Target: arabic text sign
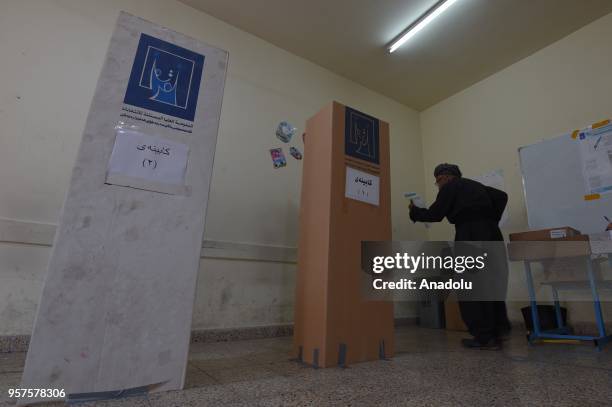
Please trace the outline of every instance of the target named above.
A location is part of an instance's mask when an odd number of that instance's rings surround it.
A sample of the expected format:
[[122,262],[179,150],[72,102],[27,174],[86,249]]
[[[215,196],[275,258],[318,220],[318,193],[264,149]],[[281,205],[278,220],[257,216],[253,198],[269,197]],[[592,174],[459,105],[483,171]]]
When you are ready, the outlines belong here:
[[380,181],[379,177],[353,168],[346,166],[346,177],[345,196],[348,198],[364,202],[378,206],[379,204],[379,187]]
[[[118,175],[128,177],[133,180],[129,186],[142,189],[157,190],[152,183],[180,186],[184,185],[189,148],[187,145],[175,142],[154,136],[146,135],[134,130],[118,129],[109,164],[107,181],[113,175]],[[149,182],[138,185],[138,178]]]

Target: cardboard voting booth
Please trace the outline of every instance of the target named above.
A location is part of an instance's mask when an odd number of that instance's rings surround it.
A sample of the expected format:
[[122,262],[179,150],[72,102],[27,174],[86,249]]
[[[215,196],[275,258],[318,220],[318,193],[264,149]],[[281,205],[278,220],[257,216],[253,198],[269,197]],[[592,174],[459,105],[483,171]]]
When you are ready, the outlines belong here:
[[334,101],[307,121],[300,212],[300,223],[295,308],[294,354],[300,361],[318,367],[329,367],[393,356],[394,346],[393,302],[367,301],[362,291],[361,242],[391,240],[389,124]]
[[[122,12],[114,31],[93,99],[55,239],[23,375],[21,388],[60,388],[71,401],[95,400],[140,392],[182,389],[184,381],[196,284],[228,56],[227,52]],[[34,398],[19,401],[25,403],[51,400]]]

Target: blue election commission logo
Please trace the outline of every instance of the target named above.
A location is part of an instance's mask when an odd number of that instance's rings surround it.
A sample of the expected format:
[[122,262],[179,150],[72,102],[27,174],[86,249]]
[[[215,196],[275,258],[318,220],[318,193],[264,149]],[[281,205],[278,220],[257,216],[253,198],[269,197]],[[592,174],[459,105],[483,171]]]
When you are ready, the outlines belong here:
[[350,108],[346,106],[345,121],[345,155],[370,162],[375,164],[379,164],[379,120],[373,117]]
[[173,44],[161,40],[145,34],[141,35],[133,64],[127,89],[124,99],[124,103],[191,121],[194,119],[204,62],[204,56]]

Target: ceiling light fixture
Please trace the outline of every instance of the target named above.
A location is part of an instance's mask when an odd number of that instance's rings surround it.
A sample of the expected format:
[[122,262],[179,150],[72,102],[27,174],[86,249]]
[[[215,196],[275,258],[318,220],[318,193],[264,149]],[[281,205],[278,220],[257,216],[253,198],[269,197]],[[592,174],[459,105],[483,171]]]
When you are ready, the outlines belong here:
[[392,53],[396,50],[417,33],[456,2],[458,0],[442,0],[437,3],[411,25],[401,34],[397,38],[388,49],[389,53]]

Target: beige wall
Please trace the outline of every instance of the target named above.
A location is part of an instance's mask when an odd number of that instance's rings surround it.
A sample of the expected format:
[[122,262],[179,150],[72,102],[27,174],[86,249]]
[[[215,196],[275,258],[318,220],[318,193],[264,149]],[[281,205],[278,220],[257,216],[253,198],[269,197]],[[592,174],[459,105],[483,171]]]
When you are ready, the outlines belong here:
[[[506,231],[524,230],[527,225],[517,148],[553,137],[612,116],[612,53],[609,48],[612,37],[612,13],[563,39],[422,112],[420,120],[427,193],[429,200],[435,196],[432,172],[437,162],[457,162],[466,176],[475,176],[497,168],[503,169],[510,199],[509,203],[511,219]],[[430,229],[430,239],[445,239],[450,235],[448,226],[439,225]]]
[[[64,197],[86,117],[114,24],[121,9],[229,51],[230,58],[204,239],[230,243],[223,259],[203,259],[194,319],[194,328],[209,328],[264,325],[291,322],[295,264],[265,261],[271,245],[290,249],[296,246],[301,164],[288,156],[288,168],[273,170],[268,149],[282,145],[273,135],[277,122],[287,120],[303,131],[305,120],[333,99],[386,120],[391,125],[393,213],[394,237],[401,239],[425,237],[424,233],[409,227],[402,191],[422,188],[422,164],[417,112],[183,4],[172,0],[3,0],[0,13],[0,184],[0,219],[25,221],[16,228],[38,228],[33,222],[56,224]],[[0,243],[0,335],[30,333],[49,251],[47,246],[24,245]],[[235,260],[231,243],[251,243],[259,261]]]
[[[421,135],[423,142],[425,181],[428,200],[432,200],[435,195],[432,172],[435,165],[440,162],[458,163],[467,178],[496,169],[503,169],[509,197],[510,221],[504,231],[508,232],[528,230],[519,163],[518,148],[544,139],[553,137],[612,116],[612,53],[609,48],[612,41],[612,14],[609,14],[550,46],[443,101],[421,113],[420,117]],[[452,238],[452,228],[445,222],[430,229],[430,239],[446,240]],[[592,321],[592,307],[586,303],[580,312],[574,313],[574,317]]]
[[[295,263],[272,261],[270,254],[296,247],[301,165],[290,158],[287,169],[273,170],[267,149],[280,145],[272,133],[279,120],[288,120],[302,130],[306,119],[333,99],[379,117],[391,124],[392,208],[394,239],[421,239],[427,236],[422,226],[409,223],[402,194],[406,191],[426,192],[429,202],[434,196],[432,169],[440,161],[458,162],[468,177],[494,169],[503,168],[510,197],[511,221],[504,232],[523,230],[527,227],[517,152],[518,147],[612,116],[612,15],[608,15],[573,34],[419,114],[413,110],[174,0],[3,0],[0,15],[0,187],[0,220],[21,220],[18,227],[0,231],[0,241],[14,240],[18,243],[0,243],[0,334],[26,334],[30,332],[49,252],[48,245],[24,244],[10,236],[36,234],[37,222],[53,224],[57,221],[93,92],[117,14],[122,9],[229,51],[230,59],[205,235],[206,240],[225,243],[228,248],[220,257],[202,259],[194,320],[195,329],[264,325],[291,322]],[[431,228],[429,239],[452,239],[451,227],[444,224]],[[232,249],[232,244],[247,242],[257,261],[235,259],[241,248]],[[402,306],[398,315],[413,315],[413,308]],[[581,315],[590,320],[589,304]]]

